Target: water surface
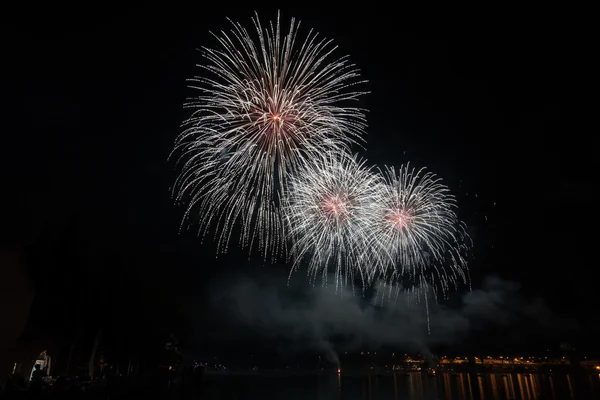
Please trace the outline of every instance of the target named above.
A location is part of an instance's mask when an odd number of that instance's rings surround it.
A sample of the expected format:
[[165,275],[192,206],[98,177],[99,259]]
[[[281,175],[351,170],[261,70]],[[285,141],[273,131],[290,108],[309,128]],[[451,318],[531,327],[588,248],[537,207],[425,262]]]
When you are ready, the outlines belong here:
[[383,375],[371,374],[349,374],[301,375],[297,376],[268,374],[207,374],[201,398],[212,399],[382,399],[388,400],[403,399],[491,399],[495,400],[508,399],[554,399],[558,400],[577,399],[600,399],[600,374],[575,375],[571,374],[493,374],[441,373],[436,376],[418,372],[416,373],[399,373]]

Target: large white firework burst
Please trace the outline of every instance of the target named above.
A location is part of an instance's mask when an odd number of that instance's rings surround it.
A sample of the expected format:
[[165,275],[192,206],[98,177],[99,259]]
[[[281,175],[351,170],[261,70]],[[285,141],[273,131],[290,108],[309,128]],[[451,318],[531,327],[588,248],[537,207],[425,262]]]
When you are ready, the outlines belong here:
[[232,31],[214,35],[219,45],[216,49],[202,48],[207,64],[201,66],[208,74],[191,80],[200,93],[185,105],[193,110],[191,117],[184,122],[184,130],[176,141],[174,151],[182,167],[174,189],[177,201],[187,203],[186,220],[192,215],[199,215],[199,228],[202,235],[214,228],[218,253],[227,252],[234,226],[240,227],[240,245],[252,251],[252,246],[257,245],[264,256],[278,257],[285,246],[281,208],[283,188],[290,174],[311,161],[314,155],[326,148],[346,148],[360,141],[366,126],[363,110],[348,105],[347,101],[356,100],[363,93],[349,88],[358,82],[359,73],[346,57],[330,59],[334,49],[331,40],[323,39],[311,30],[303,41],[297,38],[299,24],[292,18],[288,33],[282,36],[279,14],[275,25],[263,28],[256,14],[253,23],[256,31],[254,36],[238,23],[232,22]]
[[379,179],[364,162],[344,152],[328,152],[306,165],[291,179],[284,206],[284,214],[287,220],[288,236],[292,244],[290,254],[293,259],[293,271],[299,268],[302,262],[306,261],[308,265],[308,275],[314,279],[321,275],[323,283],[327,283],[327,274],[334,271],[336,289],[343,285],[354,284],[355,279],[361,278],[364,287],[369,281],[369,271],[363,268],[361,260],[367,250],[366,225],[369,221],[366,214],[369,210],[369,204],[375,201]]
[[465,225],[459,220],[455,211],[456,203],[447,186],[442,183],[441,179],[423,169],[417,170],[408,165],[398,168],[386,168],[381,172],[382,182],[378,187],[376,201],[369,203],[369,210],[366,214],[370,220],[366,225],[370,242],[366,248],[368,256],[363,259],[370,261],[370,267],[378,270],[379,276],[386,276],[391,283],[390,288],[399,286],[392,283],[408,278],[418,288],[427,292],[430,287],[435,291],[439,288],[445,296],[451,288],[456,288],[460,282],[466,283],[468,279],[468,271],[465,256],[470,246],[470,239],[466,232]]

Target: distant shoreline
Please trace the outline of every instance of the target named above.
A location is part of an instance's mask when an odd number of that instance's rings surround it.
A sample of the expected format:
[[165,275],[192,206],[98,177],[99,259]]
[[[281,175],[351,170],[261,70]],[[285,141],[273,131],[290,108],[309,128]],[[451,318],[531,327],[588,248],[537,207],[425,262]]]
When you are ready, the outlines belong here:
[[[387,376],[391,377],[395,376],[416,376],[420,375],[425,378],[445,375],[446,376],[470,374],[476,372],[458,371],[446,371],[438,372],[434,375],[424,371],[373,371],[353,370],[349,369],[338,374],[334,371],[305,371],[301,370],[291,371],[271,371],[267,370],[263,371],[205,371],[205,375],[216,376],[244,376],[267,377],[321,376],[339,377],[350,376]],[[478,375],[547,375],[548,371],[484,371],[475,373]],[[560,370],[551,374],[564,375],[573,371]]]

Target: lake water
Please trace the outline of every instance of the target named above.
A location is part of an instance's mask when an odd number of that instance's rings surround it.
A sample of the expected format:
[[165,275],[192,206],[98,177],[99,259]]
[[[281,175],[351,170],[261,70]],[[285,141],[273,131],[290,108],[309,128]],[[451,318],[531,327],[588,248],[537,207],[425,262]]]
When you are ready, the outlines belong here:
[[211,399],[364,399],[372,400],[379,399],[490,399],[494,400],[509,399],[554,399],[558,400],[579,399],[600,399],[600,374],[573,375],[569,374],[484,374],[480,375],[464,373],[429,375],[425,373],[399,373],[386,375],[364,374],[347,375],[342,373],[338,377],[334,374],[328,375],[281,376],[265,375],[208,375],[200,398]]

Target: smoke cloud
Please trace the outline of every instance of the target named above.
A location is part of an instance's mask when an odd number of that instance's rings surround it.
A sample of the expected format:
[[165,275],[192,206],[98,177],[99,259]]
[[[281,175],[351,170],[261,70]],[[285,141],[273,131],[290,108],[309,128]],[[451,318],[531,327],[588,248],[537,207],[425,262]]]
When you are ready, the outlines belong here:
[[[239,275],[224,282],[212,293],[212,303],[217,306],[222,318],[235,325],[238,332],[253,331],[260,336],[286,339],[300,348],[309,348],[323,352],[332,363],[339,363],[335,351],[350,351],[362,348],[375,349],[386,346],[400,346],[427,354],[429,346],[455,344],[465,340],[469,334],[479,329],[512,329],[522,321],[535,325],[540,329],[555,329],[559,327],[574,327],[571,322],[557,319],[541,299],[525,300],[519,296],[519,287],[517,283],[493,277],[486,278],[481,287],[463,295],[459,304],[453,307],[437,304],[430,298],[427,309],[423,301],[415,305],[415,298],[401,294],[395,299],[377,292],[364,296],[360,290],[353,294],[349,288],[340,289],[337,293],[334,287],[310,286],[304,279],[292,279],[291,284],[287,285],[286,277],[271,274],[264,276]],[[428,334],[428,316],[430,325],[430,334]]]

